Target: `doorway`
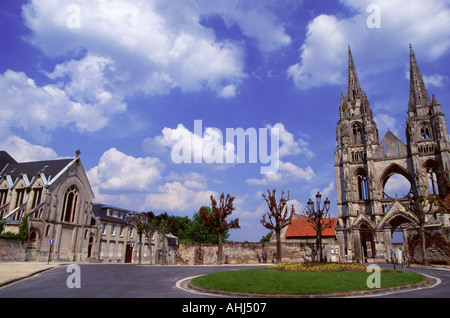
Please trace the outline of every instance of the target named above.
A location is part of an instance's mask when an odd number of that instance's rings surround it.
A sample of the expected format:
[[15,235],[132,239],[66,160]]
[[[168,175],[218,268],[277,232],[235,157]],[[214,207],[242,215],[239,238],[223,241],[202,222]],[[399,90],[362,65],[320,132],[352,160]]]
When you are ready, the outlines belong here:
[[126,245],[125,262],[126,263],[130,263],[132,262],[133,246],[132,248],[131,243],[129,243]]

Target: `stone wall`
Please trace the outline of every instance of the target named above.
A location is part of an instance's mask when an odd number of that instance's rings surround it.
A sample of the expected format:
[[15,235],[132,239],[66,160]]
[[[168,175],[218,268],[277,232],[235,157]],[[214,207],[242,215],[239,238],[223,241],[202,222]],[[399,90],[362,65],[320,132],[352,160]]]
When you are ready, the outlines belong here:
[[[425,237],[427,255],[428,259],[431,264],[450,264],[450,247],[447,235],[440,233],[426,233]],[[409,252],[412,257],[412,261],[416,263],[423,263],[422,252],[419,235],[415,234],[409,238],[408,244],[409,248]]]
[[13,261],[24,261],[25,259],[25,244],[22,244],[21,240],[17,239],[10,239],[0,238],[0,262]]
[[[223,259],[225,264],[247,264],[270,263],[274,263],[276,258],[276,242],[262,243],[232,242],[223,243]],[[211,265],[217,263],[217,256],[218,246],[215,244],[194,244],[180,243],[178,251],[178,264],[193,265]],[[294,242],[286,242],[282,244],[282,262],[286,263],[291,262],[313,261],[314,244]]]

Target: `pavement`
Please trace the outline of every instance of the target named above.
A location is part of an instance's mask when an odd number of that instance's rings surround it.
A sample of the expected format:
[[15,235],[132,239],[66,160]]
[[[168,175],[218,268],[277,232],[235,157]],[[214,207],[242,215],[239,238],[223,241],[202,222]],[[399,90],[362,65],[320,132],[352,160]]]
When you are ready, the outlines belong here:
[[53,268],[64,263],[59,263],[51,262],[48,264],[44,262],[0,262],[0,287],[1,287],[26,278],[31,277],[42,272]]

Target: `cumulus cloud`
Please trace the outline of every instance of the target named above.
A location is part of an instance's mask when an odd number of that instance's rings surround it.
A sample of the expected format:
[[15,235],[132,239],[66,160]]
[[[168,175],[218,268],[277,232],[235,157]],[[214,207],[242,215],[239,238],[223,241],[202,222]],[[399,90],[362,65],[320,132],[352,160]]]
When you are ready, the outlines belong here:
[[177,86],[184,91],[198,91],[204,89],[209,89],[216,92],[218,96],[229,98],[235,95],[237,87],[246,76],[244,64],[245,51],[241,41],[217,40],[214,31],[201,23],[203,17],[220,15],[229,26],[237,24],[248,37],[256,38],[262,51],[270,51],[290,43],[290,37],[285,33],[280,21],[260,4],[244,5],[235,2],[225,5],[220,1],[195,1],[188,4],[182,1],[169,2],[164,1],[142,2],[132,2],[121,0],[112,2],[92,1],[81,1],[76,4],[79,8],[79,28],[71,28],[68,19],[75,13],[67,12],[70,2],[61,0],[49,2],[35,0],[23,7],[23,16],[27,26],[32,32],[29,40],[50,56],[57,56],[84,49],[92,54],[104,57],[114,62],[115,71],[111,74],[124,82],[120,89],[123,95],[139,91],[148,94],[165,94]]
[[25,140],[17,136],[10,136],[0,142],[0,149],[7,151],[17,162],[26,162],[57,159],[58,157],[57,153],[52,149],[50,148],[32,144]]
[[209,197],[213,194],[216,198],[218,193],[208,190],[200,190],[191,184],[185,182],[173,181],[165,184],[159,187],[157,191],[146,195],[145,200],[145,206],[158,210],[164,210],[176,212],[189,213],[197,211],[201,206],[205,205],[210,206],[211,202]]
[[[421,0],[388,1],[384,0],[345,0],[340,2],[347,6],[354,14],[349,17],[322,14],[316,17],[308,24],[306,38],[300,49],[300,55],[299,62],[289,67],[287,74],[299,89],[306,89],[345,82],[347,44],[351,45],[354,52],[359,52],[362,58],[357,61],[367,65],[363,68],[369,70],[372,74],[399,66],[391,64],[400,56],[407,56],[408,43],[412,43],[416,51],[420,51],[425,60],[436,60],[450,50],[450,9],[446,0],[433,0],[425,3]],[[370,28],[367,22],[373,12],[366,10],[375,6],[379,11],[380,28]]]
[[309,166],[305,168],[301,168],[291,162],[284,162],[280,160],[278,172],[275,173],[265,174],[262,179],[254,178],[249,178],[245,181],[249,184],[254,185],[281,185],[286,184],[290,182],[303,180],[307,181],[311,181],[315,176],[313,169]]
[[97,193],[113,193],[119,191],[123,193],[134,191],[142,192],[149,191],[162,179],[161,172],[165,167],[165,164],[161,162],[158,158],[147,157],[141,158],[137,158],[125,154],[115,148],[111,148],[102,155],[97,166],[87,172],[88,177],[93,188],[97,190]]
[[107,81],[103,74],[104,70],[111,62],[104,58],[88,54],[85,58],[76,62],[72,61],[64,64],[57,65],[52,73],[48,74],[51,79],[65,79],[65,81],[40,86],[36,84],[34,80],[28,77],[25,73],[8,70],[0,76],[0,92],[3,97],[2,111],[0,115],[0,121],[5,129],[20,128],[44,142],[50,138],[50,132],[56,128],[61,127],[72,126],[80,132],[91,132],[100,130],[108,124],[109,118],[115,114],[126,110],[126,106],[119,97],[107,89]]

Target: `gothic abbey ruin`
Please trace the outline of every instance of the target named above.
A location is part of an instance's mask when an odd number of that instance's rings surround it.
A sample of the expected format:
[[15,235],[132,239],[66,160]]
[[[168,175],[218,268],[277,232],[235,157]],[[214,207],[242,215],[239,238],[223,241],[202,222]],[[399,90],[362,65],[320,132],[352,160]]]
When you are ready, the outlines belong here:
[[[442,171],[448,179],[450,160],[450,145],[446,121],[440,105],[434,96],[430,99],[414,53],[410,45],[410,96],[408,105],[405,131],[407,143],[405,144],[389,130],[380,142],[378,131],[366,94],[361,88],[350,48],[348,55],[348,83],[346,97],[341,93],[338,122],[336,132],[337,149],[335,153],[335,167],[339,225],[336,228],[336,235],[341,247],[341,257],[356,260],[361,260],[366,257],[372,257],[379,260],[390,259],[392,252],[392,236],[394,231],[401,231],[406,245],[411,222],[415,218],[405,207],[408,203],[408,196],[435,194],[443,198],[448,194],[446,188],[442,186]],[[409,193],[399,193],[390,197],[385,190],[386,183],[393,175],[402,175],[410,185]],[[429,231],[447,229],[449,225],[449,214],[431,213],[427,216],[427,226]]]

